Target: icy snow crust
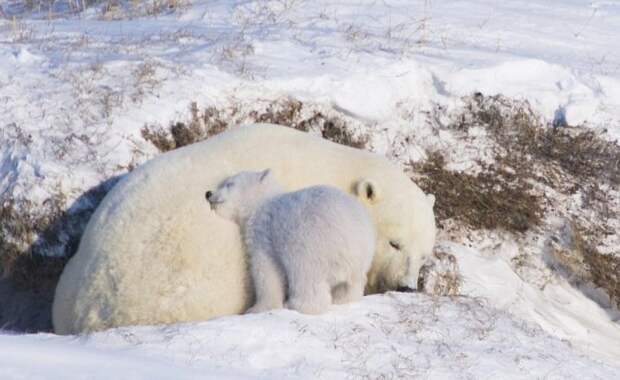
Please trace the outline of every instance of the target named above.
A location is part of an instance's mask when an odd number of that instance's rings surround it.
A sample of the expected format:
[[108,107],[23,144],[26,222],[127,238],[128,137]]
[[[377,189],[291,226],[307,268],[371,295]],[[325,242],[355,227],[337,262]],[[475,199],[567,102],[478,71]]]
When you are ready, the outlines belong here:
[[[21,12],[16,1],[0,1],[6,15],[16,15],[15,21],[0,20],[0,197],[27,200],[37,205],[59,192],[67,196],[67,206],[87,190],[159,153],[139,135],[142,126],[188,119],[190,103],[221,108],[246,107],[289,95],[323,111],[345,115],[360,132],[372,134],[369,148],[401,165],[424,158],[424,149],[449,147],[453,168],[469,168],[481,145],[463,146],[449,134],[437,133],[427,123],[428,115],[438,104],[450,110],[462,106],[461,97],[477,91],[528,100],[547,121],[574,125],[585,123],[611,141],[620,137],[620,3],[612,1],[538,0],[501,2],[481,0],[445,1],[195,1],[181,12],[107,21],[97,6],[80,14],[49,19],[48,14]],[[526,248],[505,235],[480,233],[451,242],[452,236],[442,236],[441,247],[457,257],[463,278],[462,297],[455,299],[393,294],[369,297],[359,304],[337,307],[325,316],[309,317],[286,311],[260,315],[227,317],[208,322],[173,326],[124,328],[82,337],[58,337],[51,335],[0,335],[0,378],[278,378],[440,377],[461,378],[615,378],[620,371],[620,330],[617,311],[603,308],[543,266],[540,259],[518,275],[509,263]],[[610,237],[609,245],[617,247],[618,235]]]

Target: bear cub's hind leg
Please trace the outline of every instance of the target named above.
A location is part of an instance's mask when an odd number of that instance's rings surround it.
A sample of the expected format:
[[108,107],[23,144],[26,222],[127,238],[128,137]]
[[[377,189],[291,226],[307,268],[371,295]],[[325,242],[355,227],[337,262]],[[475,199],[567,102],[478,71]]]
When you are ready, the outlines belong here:
[[365,281],[361,278],[359,276],[355,276],[345,283],[340,284],[334,288],[332,293],[333,299],[334,304],[342,304],[360,301],[362,299],[365,285]]
[[289,309],[298,311],[307,314],[320,314],[326,312],[329,308],[332,302],[331,287],[328,282],[321,279],[315,282],[309,282],[297,280],[292,275],[289,285],[289,297],[285,306]]

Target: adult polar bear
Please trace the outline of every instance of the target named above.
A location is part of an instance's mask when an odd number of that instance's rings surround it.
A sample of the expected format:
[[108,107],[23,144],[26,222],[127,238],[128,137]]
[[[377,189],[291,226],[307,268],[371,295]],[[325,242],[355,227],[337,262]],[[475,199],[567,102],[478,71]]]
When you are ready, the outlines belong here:
[[213,188],[225,178],[242,170],[262,170],[270,167],[287,192],[317,184],[331,185],[356,195],[368,207],[377,231],[377,248],[368,277],[366,293],[373,293],[405,286],[415,287],[422,260],[431,253],[435,238],[434,198],[426,195],[399,169],[380,156],[340,145],[286,127],[264,124],[256,124],[234,128],[208,140],[161,155],[136,169],[117,184],[104,199],[91,218],[84,233],[77,253],[68,263],[57,286],[52,312],[54,331],[61,334],[95,331],[117,326],[203,320],[218,316],[242,313],[253,301],[253,291],[238,226],[212,213],[204,197],[205,191]]

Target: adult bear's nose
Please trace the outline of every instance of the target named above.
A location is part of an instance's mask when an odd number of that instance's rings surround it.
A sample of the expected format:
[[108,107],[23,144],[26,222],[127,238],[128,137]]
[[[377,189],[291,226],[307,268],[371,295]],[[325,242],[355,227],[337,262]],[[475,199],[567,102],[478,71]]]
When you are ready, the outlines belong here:
[[397,292],[416,292],[416,289],[410,288],[412,287],[405,286],[401,286],[396,289]]
[[213,191],[207,191],[205,195],[207,200],[208,202],[213,193],[211,192]]

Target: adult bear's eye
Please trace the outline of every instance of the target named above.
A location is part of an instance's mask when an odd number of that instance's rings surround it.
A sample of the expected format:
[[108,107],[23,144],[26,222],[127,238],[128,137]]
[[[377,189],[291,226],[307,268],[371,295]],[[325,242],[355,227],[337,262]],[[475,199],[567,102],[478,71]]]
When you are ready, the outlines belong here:
[[389,242],[390,246],[394,248],[395,249],[400,251],[401,249],[401,245],[397,242],[392,240],[390,241]]

